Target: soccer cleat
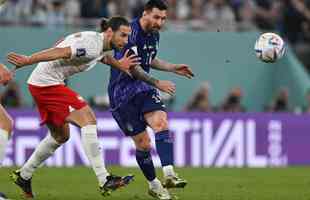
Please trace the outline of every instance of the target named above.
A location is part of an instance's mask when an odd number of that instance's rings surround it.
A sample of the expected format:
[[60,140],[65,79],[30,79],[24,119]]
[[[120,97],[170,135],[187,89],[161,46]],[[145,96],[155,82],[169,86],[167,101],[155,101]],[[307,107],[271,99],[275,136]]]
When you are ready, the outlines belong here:
[[159,200],[170,200],[172,199],[167,189],[165,188],[160,184],[157,188],[149,188],[148,194],[153,197]]
[[23,179],[20,174],[20,172],[21,171],[17,170],[13,172],[12,173],[10,176],[13,181],[16,185],[20,187],[23,192],[23,197],[26,199],[33,199],[34,197],[34,195],[32,191],[31,180],[32,179],[27,180]]
[[187,185],[187,181],[178,177],[177,175],[173,176],[168,176],[164,178],[163,186],[166,188],[183,188]]
[[112,175],[108,176],[107,175],[107,180],[105,184],[104,185],[99,187],[100,192],[103,196],[107,196],[111,195],[111,192],[122,187],[124,187],[130,183],[132,181],[133,181],[134,176],[132,175],[125,176],[123,177]]

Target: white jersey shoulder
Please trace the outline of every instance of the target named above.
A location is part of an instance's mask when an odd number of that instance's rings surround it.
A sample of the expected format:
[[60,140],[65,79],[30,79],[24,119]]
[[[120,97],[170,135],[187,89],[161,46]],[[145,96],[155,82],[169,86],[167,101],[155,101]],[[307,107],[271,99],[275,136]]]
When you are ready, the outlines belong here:
[[97,63],[104,55],[103,49],[104,37],[102,33],[95,32],[89,31],[81,32],[69,35],[60,43],[55,47],[63,48],[70,47],[71,51],[71,58],[39,63],[32,73],[28,80],[28,84],[39,86],[48,86],[53,85],[64,84],[64,80],[73,75],[80,72],[86,71],[94,67]]

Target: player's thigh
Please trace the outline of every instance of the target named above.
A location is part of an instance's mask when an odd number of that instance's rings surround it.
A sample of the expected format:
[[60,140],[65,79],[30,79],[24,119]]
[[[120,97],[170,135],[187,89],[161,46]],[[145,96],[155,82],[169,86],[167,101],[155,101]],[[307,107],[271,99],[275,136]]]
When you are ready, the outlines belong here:
[[51,136],[60,144],[62,144],[69,140],[70,136],[70,132],[69,125],[70,124],[66,123],[60,126],[56,126],[48,123],[47,126],[50,131]]
[[142,99],[143,99],[141,111],[145,120],[149,126],[153,129],[155,133],[158,132],[169,129],[168,128],[167,115],[164,103],[161,101],[161,97],[160,96],[156,90],[152,90],[144,93]]
[[149,151],[151,148],[151,140],[146,130],[134,136],[132,136],[132,138],[134,141],[135,145],[138,150],[145,151]]
[[153,129],[155,133],[158,132],[169,129],[168,128],[168,120],[167,113],[164,111],[160,110],[156,110],[156,111],[149,112],[144,114],[144,117],[149,126]]
[[122,106],[116,110],[112,111],[112,115],[123,132],[126,136],[131,136],[131,137],[139,134],[145,131],[147,126],[147,124],[144,119],[139,108],[140,107],[136,105],[134,101],[132,101]]
[[6,131],[10,134],[12,132],[13,126],[13,121],[9,114],[7,112],[1,104],[0,105],[0,128]]
[[98,122],[96,122],[96,117],[92,109],[87,105],[82,108],[78,110],[72,111],[66,119],[66,122],[75,124],[76,125],[80,127],[83,127],[87,125],[94,125]]

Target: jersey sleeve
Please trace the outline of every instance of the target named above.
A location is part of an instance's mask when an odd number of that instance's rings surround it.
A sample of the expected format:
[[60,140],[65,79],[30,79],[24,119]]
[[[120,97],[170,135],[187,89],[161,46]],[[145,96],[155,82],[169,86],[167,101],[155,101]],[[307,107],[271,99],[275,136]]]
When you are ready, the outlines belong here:
[[102,49],[100,46],[101,41],[97,41],[97,38],[95,37],[87,37],[79,39],[73,41],[71,45],[70,43],[71,53],[71,59],[78,58],[94,59],[100,56]]

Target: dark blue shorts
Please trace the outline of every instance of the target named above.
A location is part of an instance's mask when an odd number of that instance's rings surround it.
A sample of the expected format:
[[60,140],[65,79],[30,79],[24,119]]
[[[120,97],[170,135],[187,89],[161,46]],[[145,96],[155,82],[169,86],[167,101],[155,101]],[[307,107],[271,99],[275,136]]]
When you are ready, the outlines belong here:
[[146,130],[147,124],[144,118],[144,114],[147,113],[159,110],[166,111],[165,106],[161,100],[159,94],[155,89],[150,91],[142,92],[136,95],[128,102],[112,112],[114,118],[123,132],[124,132],[126,136],[134,136]]

